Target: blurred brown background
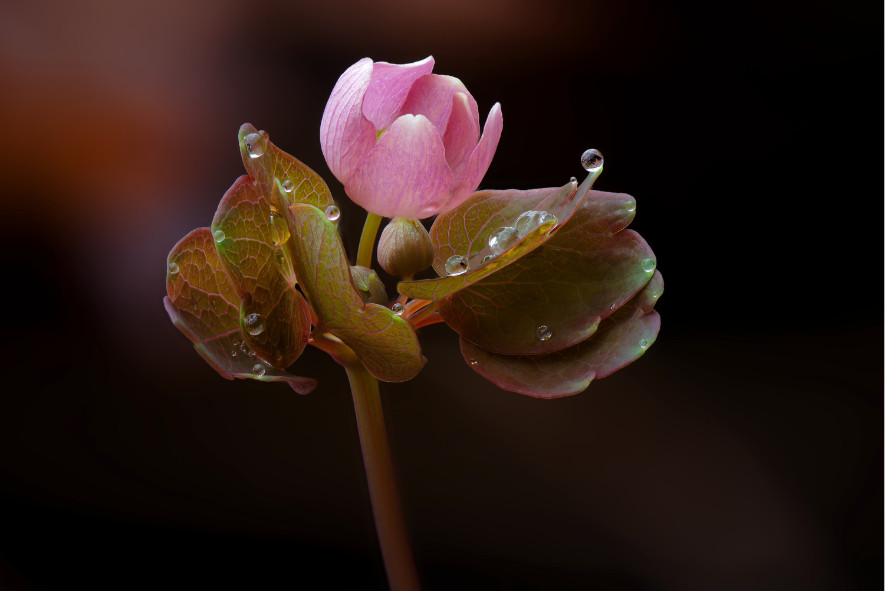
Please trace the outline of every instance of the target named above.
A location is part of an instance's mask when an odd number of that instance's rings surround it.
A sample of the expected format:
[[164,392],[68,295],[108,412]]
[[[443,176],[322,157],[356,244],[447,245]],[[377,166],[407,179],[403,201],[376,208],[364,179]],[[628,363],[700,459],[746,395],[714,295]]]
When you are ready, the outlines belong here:
[[421,330],[428,366],[412,383],[383,385],[382,393],[418,566],[428,589],[805,590],[882,588],[883,6],[864,2],[712,2],[706,9],[665,1],[334,2],[86,0],[0,4],[2,214],[0,234],[6,317],[2,324],[6,379],[0,402],[0,587],[7,589],[381,589],[385,587],[345,373],[315,350],[299,361],[299,373],[321,379],[317,392],[302,398],[283,386],[222,380],[200,359],[163,311],[166,253],[190,229],[208,224],[222,194],[242,172],[235,134],[245,120],[271,132],[271,139],[325,176],[342,206],[345,239],[353,251],[363,218],[328,172],[319,148],[318,128],[325,101],[340,72],[363,56],[400,63],[435,55],[437,72],[461,77],[486,113],[495,101],[503,103],[504,133],[484,188],[557,186],[578,173],[580,152],[594,146],[607,156],[598,188],[634,194],[640,204],[634,224],[656,251],[666,283],[661,336],[645,358],[574,397],[546,402],[500,391],[464,366],[454,333],[440,325]]

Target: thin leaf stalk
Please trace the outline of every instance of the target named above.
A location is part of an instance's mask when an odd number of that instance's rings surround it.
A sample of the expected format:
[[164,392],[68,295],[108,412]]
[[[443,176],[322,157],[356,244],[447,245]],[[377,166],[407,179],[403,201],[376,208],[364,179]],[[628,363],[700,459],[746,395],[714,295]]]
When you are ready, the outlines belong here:
[[376,214],[369,212],[365,221],[358,249],[356,265],[370,268],[372,264],[372,256],[376,238],[380,224],[383,218]]

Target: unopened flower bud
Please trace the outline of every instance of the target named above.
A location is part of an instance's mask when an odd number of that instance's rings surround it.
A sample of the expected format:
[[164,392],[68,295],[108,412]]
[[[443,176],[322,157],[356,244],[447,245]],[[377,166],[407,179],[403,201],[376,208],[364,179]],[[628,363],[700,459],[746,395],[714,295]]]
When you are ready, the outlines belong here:
[[410,278],[416,273],[430,267],[433,261],[433,246],[427,231],[419,220],[410,218],[398,218],[394,217],[386,226],[381,235],[378,247],[378,260],[381,267],[389,274],[403,278]]
[[373,303],[386,306],[388,302],[386,291],[382,282],[374,270],[360,266],[351,266],[351,275],[354,285],[357,289],[365,303]]

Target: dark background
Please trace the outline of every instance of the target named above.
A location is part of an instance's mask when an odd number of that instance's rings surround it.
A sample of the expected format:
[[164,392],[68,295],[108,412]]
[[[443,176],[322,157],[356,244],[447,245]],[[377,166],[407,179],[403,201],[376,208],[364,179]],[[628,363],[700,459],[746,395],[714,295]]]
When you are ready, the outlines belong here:
[[712,2],[706,9],[663,1],[581,2],[451,0],[445,3],[233,1],[210,2],[89,0],[78,2],[8,2],[0,5],[1,259],[3,273],[5,378],[0,399],[0,588],[9,589],[385,588],[346,377],[332,361],[313,349],[298,362],[297,372],[319,378],[320,388],[303,398],[284,386],[224,380],[202,361],[164,313],[166,253],[190,229],[208,224],[223,192],[243,172],[235,136],[244,120],[269,131],[273,141],[324,175],[341,205],[346,243],[353,254],[363,217],[325,167],[317,132],[326,99],[340,73],[362,56],[403,64],[434,54],[437,73],[459,76],[478,100],[483,118],[496,100],[503,104],[504,134],[483,188],[529,188],[558,185],[580,172],[579,154],[594,146],[607,156],[597,188],[631,193],[639,203],[634,224],[656,252],[666,283],[660,337],[644,358],[576,396],[548,402],[500,391],[463,364],[454,334],[440,324],[420,331],[428,366],[413,382],[381,386],[417,566],[428,589],[804,590],[882,588],[883,398],[883,8],[875,2]]

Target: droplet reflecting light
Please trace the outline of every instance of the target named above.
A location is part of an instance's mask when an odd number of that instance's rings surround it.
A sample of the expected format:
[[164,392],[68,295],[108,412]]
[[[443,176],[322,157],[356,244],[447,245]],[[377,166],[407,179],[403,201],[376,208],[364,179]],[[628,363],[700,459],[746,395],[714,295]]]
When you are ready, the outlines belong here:
[[257,336],[263,332],[265,328],[265,321],[263,316],[257,313],[251,313],[244,318],[244,326],[249,334],[253,336]]
[[581,155],[581,165],[586,171],[591,172],[598,170],[603,166],[603,156],[600,151],[593,149],[588,149]]
[[453,255],[445,263],[444,267],[446,274],[452,276],[464,274],[468,269],[468,261],[464,256],[458,255]]

